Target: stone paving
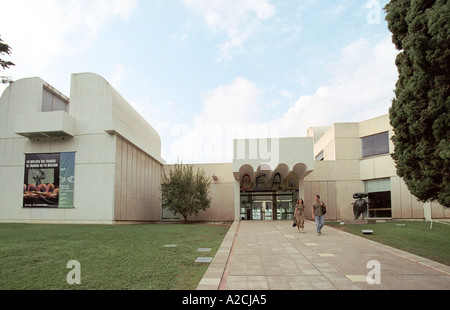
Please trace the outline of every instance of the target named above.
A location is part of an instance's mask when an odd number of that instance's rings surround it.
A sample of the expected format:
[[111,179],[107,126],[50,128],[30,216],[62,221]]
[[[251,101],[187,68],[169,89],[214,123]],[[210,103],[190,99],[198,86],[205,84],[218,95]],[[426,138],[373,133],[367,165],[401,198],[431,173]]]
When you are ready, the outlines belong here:
[[[300,234],[290,221],[234,221],[223,242],[198,286],[197,290],[309,290],[313,289],[334,290],[436,290],[450,290],[450,267],[421,257],[350,234],[334,228],[325,226],[320,237],[315,232],[315,223],[309,221],[305,222],[305,234]],[[370,280],[379,281],[370,285]],[[367,278],[369,273],[369,283]]]

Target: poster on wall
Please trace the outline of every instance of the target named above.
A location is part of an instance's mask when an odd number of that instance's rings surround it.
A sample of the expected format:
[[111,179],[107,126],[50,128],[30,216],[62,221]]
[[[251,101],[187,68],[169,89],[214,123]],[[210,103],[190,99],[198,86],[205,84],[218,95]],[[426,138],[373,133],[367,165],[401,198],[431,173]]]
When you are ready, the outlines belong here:
[[73,201],[74,203],[74,175],[75,157],[75,153],[72,152],[68,153],[60,153],[60,164],[59,183],[60,181],[59,188],[60,188],[59,193],[59,208],[73,208],[74,206]]
[[25,159],[25,172],[23,190],[23,207],[30,208],[73,208],[73,193],[74,171],[74,158],[75,153],[44,153],[40,154],[26,154]]

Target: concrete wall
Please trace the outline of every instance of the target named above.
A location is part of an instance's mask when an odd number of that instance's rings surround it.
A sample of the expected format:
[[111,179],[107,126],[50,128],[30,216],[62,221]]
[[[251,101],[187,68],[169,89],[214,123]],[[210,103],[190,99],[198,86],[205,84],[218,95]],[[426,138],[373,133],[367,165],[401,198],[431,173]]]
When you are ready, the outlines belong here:
[[[311,209],[315,194],[320,195],[320,199],[327,205],[328,209],[325,218],[326,220],[349,219],[353,218],[353,206],[351,205],[353,192],[364,191],[364,184],[360,178],[360,169],[359,160],[361,156],[361,144],[359,136],[359,123],[335,123],[324,132],[322,131],[319,138],[314,138],[316,142],[314,146],[314,157],[322,151],[324,152],[324,161],[315,161],[315,168],[313,172],[306,177],[304,181],[305,191],[305,203],[307,207],[307,218],[312,219]],[[309,135],[315,134],[315,130],[308,130]]]
[[112,221],[156,221],[161,219],[160,184],[161,169],[164,162],[161,157],[161,141],[158,134],[103,77],[91,73],[81,73],[72,75],[71,102],[80,102],[71,112],[76,118],[80,129],[79,134],[85,134],[90,137],[95,136],[95,141],[101,136],[107,136],[114,140],[109,151],[113,157],[112,166],[113,164],[112,188],[109,194],[113,201],[109,207],[112,211]]
[[[232,169],[236,180],[240,180],[241,175],[250,172],[241,170],[243,167],[247,167],[254,172],[260,170],[270,170],[275,171],[281,166],[285,166],[287,170],[286,173],[290,171],[295,171],[300,179],[302,178],[314,169],[314,159],[312,155],[313,145],[313,139],[309,137],[304,137],[300,138],[287,138],[265,139],[238,139],[234,140],[234,156]],[[303,165],[300,168],[299,164]]]
[[[111,207],[113,202],[113,192],[114,166],[114,151],[111,147],[114,143],[114,137],[105,136],[95,139],[95,143],[91,143],[94,137],[65,139],[60,138],[44,139],[33,139],[29,140],[24,138],[9,139],[0,143],[8,149],[14,149],[9,159],[2,156],[0,167],[0,191],[2,198],[0,202],[0,222],[15,222],[96,223],[110,223],[112,219]],[[69,152],[76,151],[75,160],[75,186],[74,209],[56,209],[22,208],[23,200],[23,192],[25,153],[48,153]],[[7,154],[7,151],[1,153]]]
[[350,204],[355,201],[352,197],[353,193],[364,191],[364,184],[359,178],[359,168],[357,160],[346,160],[344,161],[322,161],[315,164],[316,169],[304,179],[305,193],[305,204],[308,209],[307,216],[310,220],[312,217],[310,210],[314,201],[314,197],[317,193],[327,206],[328,210],[325,216],[325,220],[348,219],[353,219],[353,206]]
[[[158,198],[160,170],[163,162],[160,157],[161,145],[159,135],[102,77],[91,73],[72,74],[70,102],[68,112],[41,112],[43,87],[53,88],[40,78],[23,79],[10,84],[0,98],[0,177],[0,222],[74,223],[112,223],[116,220],[160,220],[160,204]],[[75,168],[74,209],[23,208],[23,192],[25,153],[58,153],[61,152],[75,152]],[[68,136],[41,138],[38,131],[48,131],[44,120],[57,118],[73,122],[73,132]],[[147,188],[151,197],[139,195],[126,200],[115,191],[120,188],[122,194],[122,187],[119,183],[126,184],[126,193],[135,193],[132,188],[135,183]],[[127,168],[130,162],[133,167],[150,167],[148,177],[134,173],[129,176]],[[25,137],[21,130],[26,127],[35,132]],[[127,144],[127,155],[120,151]],[[131,152],[131,160],[127,157],[129,148]],[[125,172],[130,178],[124,178]],[[58,128],[56,134],[61,134]],[[148,202],[149,208],[144,207]],[[26,124],[25,119],[31,124]],[[153,209],[158,211],[148,212]]]
[[[68,111],[41,112],[43,91],[44,87],[58,92],[40,78],[30,78],[19,80],[8,86],[0,98],[0,198],[0,222],[75,223],[114,223],[118,221],[157,221],[162,219],[160,196],[160,178],[162,170],[170,168],[161,157],[161,141],[158,134],[126,101],[104,78],[92,73],[72,74],[70,101]],[[243,174],[250,173],[254,176],[261,171],[280,172],[283,179],[293,170],[299,178],[299,193],[305,200],[306,206],[310,210],[315,194],[319,194],[328,206],[327,220],[353,219],[352,193],[365,191],[365,181],[389,178],[391,186],[391,206],[393,218],[424,219],[424,205],[411,195],[402,179],[397,176],[394,162],[389,154],[362,158],[361,137],[388,131],[391,138],[393,134],[388,115],[383,116],[357,123],[336,123],[331,126],[309,128],[307,138],[254,139],[234,140],[234,163],[216,164],[195,164],[194,169],[203,168],[209,176],[216,175],[211,187],[212,207],[188,219],[194,221],[232,221],[239,218],[239,181]],[[26,153],[54,153],[75,151],[75,209],[61,209],[22,208],[23,200],[24,165]],[[450,218],[450,212],[435,202],[428,205],[432,218]],[[324,161],[314,161],[314,157],[323,150]],[[389,152],[393,152],[393,145],[390,141]],[[306,217],[311,218],[309,210]]]
[[116,153],[115,174],[114,221],[157,221],[161,219],[160,180],[163,165],[122,137],[117,136]]
[[[305,178],[305,203],[309,207],[314,200],[314,195],[318,193],[330,209],[324,217],[328,220],[338,220],[353,219],[352,195],[356,192],[362,192],[366,191],[364,181],[378,179],[389,178],[391,185],[391,202],[392,218],[411,219],[424,219],[424,204],[418,201],[409,191],[403,180],[396,175],[395,163],[389,154],[378,155],[366,158],[362,158],[361,138],[367,136],[388,131],[390,140],[394,133],[390,124],[388,114],[358,123],[336,123],[329,127],[310,128],[307,134],[315,140],[314,151],[314,156],[324,151],[324,161],[315,162],[315,170]],[[445,210],[442,206],[434,202],[431,206],[431,213],[433,218],[449,218],[450,210]],[[393,152],[394,148],[392,141],[389,140],[389,153]],[[310,211],[307,215],[311,219]]]
[[[43,116],[67,112],[41,112],[43,86],[48,84],[39,78],[30,78],[15,82],[6,89],[0,100],[0,115],[10,120],[2,124],[0,137],[0,193],[3,198],[0,202],[0,221],[5,222],[93,223],[110,223],[113,219],[112,207],[113,201],[115,157],[115,138],[104,132],[87,132],[83,126],[83,122],[89,123],[89,120],[77,120],[75,137],[34,138],[28,138],[20,136],[15,133],[16,126],[15,121],[19,115],[29,114],[29,120],[33,121],[35,115],[39,119]],[[25,153],[57,153],[60,152],[76,152],[75,159],[75,193],[74,200],[75,208],[69,209],[22,208],[24,173]],[[69,109],[76,112],[80,102],[75,99],[71,101]],[[33,128],[38,128],[39,124],[35,124]]]

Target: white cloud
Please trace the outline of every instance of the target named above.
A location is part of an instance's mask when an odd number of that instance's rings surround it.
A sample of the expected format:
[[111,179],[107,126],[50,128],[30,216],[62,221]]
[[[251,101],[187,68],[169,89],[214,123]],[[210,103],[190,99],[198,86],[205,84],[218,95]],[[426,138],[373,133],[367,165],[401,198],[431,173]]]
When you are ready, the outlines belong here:
[[[206,93],[203,99],[203,112],[195,118],[193,127],[183,124],[172,128],[172,135],[179,137],[171,146],[172,157],[181,159],[185,162],[230,162],[232,158],[232,144],[234,138],[304,137],[311,126],[329,126],[336,122],[356,122],[387,114],[390,106],[397,77],[395,63],[396,51],[389,38],[371,45],[367,40],[361,39],[349,45],[342,50],[340,60],[330,65],[328,73],[331,77],[328,83],[318,88],[314,94],[300,97],[291,108],[284,113],[280,118],[263,122],[259,118],[261,110],[264,105],[262,101],[262,92],[257,85],[243,78],[236,78],[231,84],[222,86]],[[281,91],[285,95],[292,95],[288,92]]]
[[116,64],[115,64],[113,68],[109,78],[107,79],[112,86],[117,89],[119,84],[125,79],[126,73],[123,65],[118,63]]
[[287,99],[291,99],[294,98],[294,92],[292,91],[287,90],[283,89],[279,91],[279,92],[282,96],[283,97]]
[[174,43],[174,46],[180,48],[184,48],[185,46],[186,41],[189,39],[189,36],[192,31],[192,26],[190,22],[187,22],[183,27],[181,30],[182,31],[178,34],[173,33],[171,36]]
[[236,123],[242,123],[255,120],[260,112],[260,108],[259,103],[261,92],[255,84],[242,77],[238,77],[230,85],[223,85],[211,91],[209,91],[204,95],[203,104],[204,109],[203,110],[202,116],[210,122],[219,123],[223,124],[232,121]]
[[359,121],[382,115],[387,114],[393,97],[393,92],[397,78],[397,72],[395,64],[396,51],[389,36],[380,42],[372,44],[363,38],[345,47],[342,51],[342,56],[339,61],[330,65],[328,73],[331,77],[329,83],[318,88],[314,94],[300,97],[292,108],[287,111],[280,119],[273,121],[279,125],[281,136],[305,136],[308,128],[312,126],[327,126],[337,122]]
[[262,23],[275,15],[276,9],[270,0],[216,0],[212,1],[196,0],[183,0],[184,5],[189,9],[195,10],[202,15],[207,26],[211,31],[222,34],[226,34],[227,40],[221,44],[218,48],[219,55],[218,60],[231,59],[236,51],[243,46],[246,41],[255,33],[259,31]]
[[193,125],[181,124],[172,127],[171,134],[177,138],[171,146],[171,158],[178,158],[184,162],[213,162],[230,161],[232,157],[232,144],[234,138],[243,137],[258,137],[265,134],[268,128],[256,124],[261,111],[261,101],[262,91],[253,83],[242,77],[238,77],[228,85],[222,85],[213,90],[206,92],[203,97],[203,109],[201,114],[194,118]]
[[38,1],[32,0],[17,0],[13,1],[3,1],[1,6],[2,12],[10,12],[15,14],[2,14],[0,21],[0,26],[2,37],[13,49],[14,59],[18,69],[23,68],[41,70],[56,57],[62,54],[70,55],[88,49],[92,42],[109,23],[116,19],[128,19],[137,8],[138,0],[42,0]]

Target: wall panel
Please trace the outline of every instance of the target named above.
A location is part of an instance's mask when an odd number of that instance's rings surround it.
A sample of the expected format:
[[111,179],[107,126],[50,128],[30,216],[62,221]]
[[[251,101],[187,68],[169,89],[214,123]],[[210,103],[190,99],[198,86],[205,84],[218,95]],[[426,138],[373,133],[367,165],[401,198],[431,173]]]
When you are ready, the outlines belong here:
[[117,135],[116,155],[115,186],[114,221],[153,221],[161,219],[160,186],[161,164],[144,152],[128,141]]

